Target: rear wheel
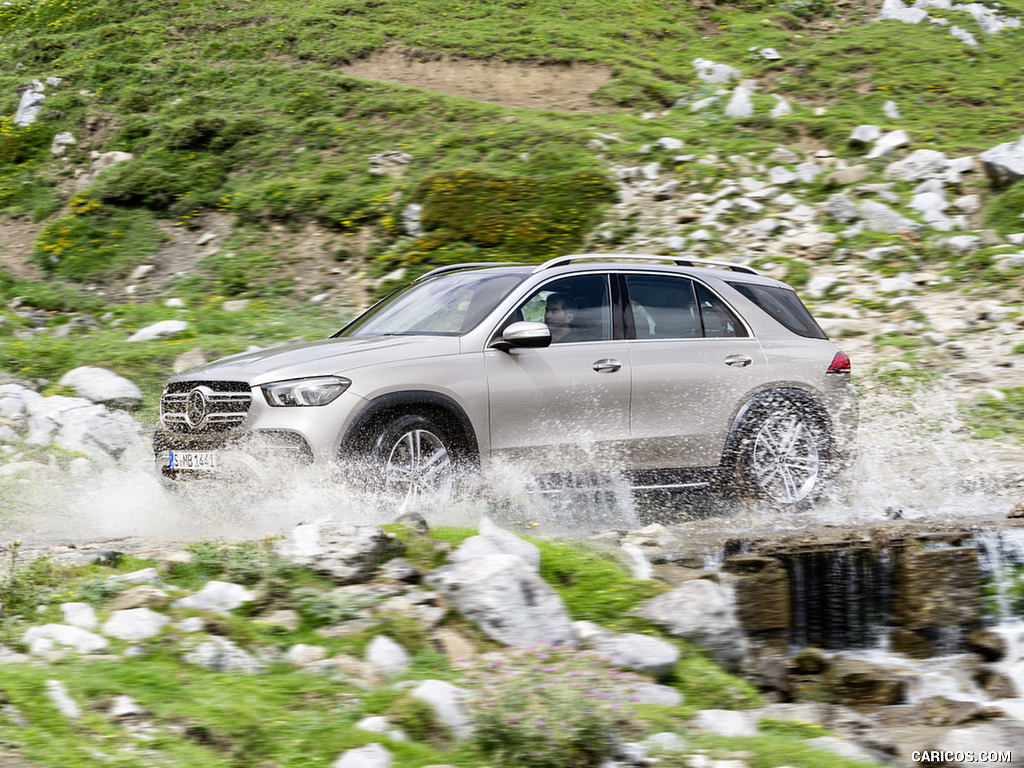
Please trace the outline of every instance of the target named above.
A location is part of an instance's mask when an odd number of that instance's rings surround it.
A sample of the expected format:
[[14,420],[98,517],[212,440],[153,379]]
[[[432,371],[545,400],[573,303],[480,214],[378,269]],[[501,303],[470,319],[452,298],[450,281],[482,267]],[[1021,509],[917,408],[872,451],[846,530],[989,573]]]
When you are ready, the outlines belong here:
[[432,500],[445,500],[453,494],[458,451],[445,429],[424,416],[416,415],[404,415],[396,418],[384,426],[371,449],[371,455],[381,475],[384,491],[400,500],[400,510],[405,511]]
[[828,434],[819,416],[807,405],[790,401],[784,401],[761,408],[747,423],[739,457],[739,470],[745,487],[758,497],[790,509],[799,509],[810,505],[821,492],[828,474]]

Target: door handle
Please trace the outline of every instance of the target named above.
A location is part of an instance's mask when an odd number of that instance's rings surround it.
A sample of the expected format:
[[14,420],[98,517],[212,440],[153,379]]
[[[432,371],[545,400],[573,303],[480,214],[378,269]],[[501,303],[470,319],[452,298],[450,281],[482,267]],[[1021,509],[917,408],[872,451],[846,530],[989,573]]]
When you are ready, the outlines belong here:
[[592,367],[596,372],[603,373],[608,373],[618,371],[622,365],[620,361],[609,358],[605,358],[595,362]]
[[733,354],[725,357],[725,363],[730,366],[737,367],[744,367],[751,364],[753,361],[751,357],[740,354]]

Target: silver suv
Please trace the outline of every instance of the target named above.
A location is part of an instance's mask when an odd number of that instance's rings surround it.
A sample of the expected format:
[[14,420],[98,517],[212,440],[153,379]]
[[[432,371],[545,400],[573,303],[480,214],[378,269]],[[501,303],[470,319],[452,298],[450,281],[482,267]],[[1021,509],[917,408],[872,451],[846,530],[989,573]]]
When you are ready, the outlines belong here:
[[245,473],[270,474],[291,463],[369,468],[369,476],[410,503],[424,493],[446,492],[463,470],[487,471],[506,464],[530,474],[623,472],[636,487],[724,486],[791,508],[809,505],[829,477],[851,459],[858,415],[847,356],[830,342],[791,288],[739,264],[647,255],[587,254],[559,257],[540,265],[468,264],[436,269],[387,296],[331,337],[227,357],[171,378],[161,398],[161,427],[153,440],[159,471],[167,479]]

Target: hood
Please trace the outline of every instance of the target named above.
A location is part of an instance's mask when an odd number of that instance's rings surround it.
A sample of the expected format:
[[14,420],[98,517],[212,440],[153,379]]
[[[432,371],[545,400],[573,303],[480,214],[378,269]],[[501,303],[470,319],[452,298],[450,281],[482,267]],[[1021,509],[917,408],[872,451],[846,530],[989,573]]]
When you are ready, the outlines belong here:
[[451,336],[370,336],[329,339],[312,342],[297,342],[229,356],[184,372],[173,377],[170,381],[215,381],[219,380],[244,381],[253,386],[275,381],[326,375],[345,375],[358,368],[381,363],[458,354],[460,350],[460,338]]

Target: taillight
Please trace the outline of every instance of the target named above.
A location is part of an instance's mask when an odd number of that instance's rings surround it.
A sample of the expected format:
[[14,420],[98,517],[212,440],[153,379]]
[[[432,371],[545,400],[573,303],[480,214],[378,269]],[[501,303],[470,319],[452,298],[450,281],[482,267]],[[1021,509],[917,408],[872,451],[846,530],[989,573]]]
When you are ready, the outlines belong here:
[[831,363],[826,372],[830,374],[835,373],[849,373],[851,370],[851,363],[847,354],[839,350],[835,355]]

